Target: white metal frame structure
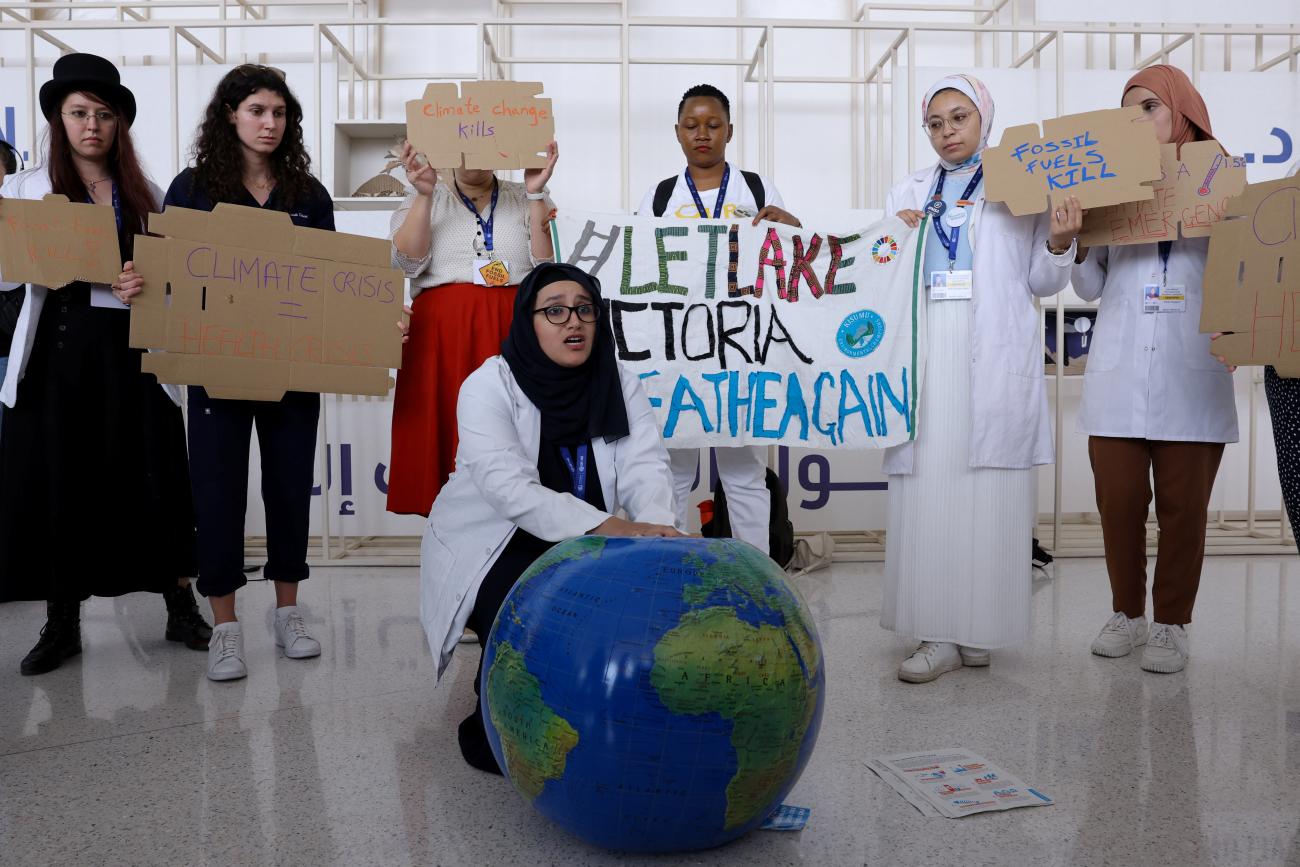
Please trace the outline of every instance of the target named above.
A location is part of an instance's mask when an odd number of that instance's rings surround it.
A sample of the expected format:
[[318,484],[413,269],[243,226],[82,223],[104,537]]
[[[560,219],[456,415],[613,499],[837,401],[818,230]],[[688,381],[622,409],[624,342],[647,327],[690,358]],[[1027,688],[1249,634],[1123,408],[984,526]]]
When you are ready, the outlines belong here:
[[[1169,25],[1154,23],[1037,23],[1016,0],[973,0],[963,3],[845,2],[841,19],[631,16],[627,0],[493,0],[491,17],[386,17],[381,0],[86,0],[0,0],[0,31],[23,34],[28,91],[35,93],[38,42],[65,53],[87,32],[165,31],[169,51],[165,58],[122,58],[122,63],[166,63],[170,68],[172,115],[178,108],[178,68],[187,64],[308,61],[314,64],[313,94],[317,108],[309,139],[315,155],[323,153],[322,105],[332,89],[339,120],[375,120],[385,81],[509,78],[514,64],[617,66],[620,85],[620,194],[623,207],[629,206],[630,72],[634,66],[674,65],[733,68],[739,94],[755,96],[745,104],[758,112],[759,154],[742,153],[742,161],[773,174],[776,84],[844,84],[852,87],[852,152],[870,155],[848,166],[854,208],[881,201],[901,166],[893,148],[892,99],[906,100],[909,171],[918,127],[915,75],[906,75],[905,93],[893,93],[899,70],[916,68],[918,45],[927,38],[969,37],[975,67],[1040,68],[1045,56],[1055,65],[1056,104],[1065,102],[1067,50],[1082,51],[1085,68],[1134,69],[1171,58],[1197,78],[1216,49],[1227,72],[1243,44],[1254,50],[1250,70],[1262,73],[1283,66],[1294,74],[1300,54],[1300,26]],[[1244,513],[1216,514],[1206,550],[1211,553],[1288,553],[1296,548],[1282,512],[1256,510],[1256,414],[1261,377],[1256,370],[1250,393],[1248,507]],[[382,60],[385,32],[411,27],[462,29],[478,48],[476,69],[385,73]],[[850,34],[852,49],[843,76],[776,75],[775,60],[782,35],[796,31]],[[618,50],[596,58],[515,55],[512,36],[520,28],[594,29],[609,33]],[[634,56],[631,50],[633,32],[648,29],[734,32],[736,53],[730,57]],[[330,495],[322,493],[322,561],[412,562],[419,552],[411,539],[346,539],[330,532]],[[1061,464],[1056,464],[1052,521],[1041,528],[1046,545],[1060,556],[1093,556],[1102,553],[1096,514],[1064,514],[1061,505]],[[234,56],[228,49],[228,34],[248,28],[289,28],[310,32],[307,52]],[[839,556],[872,560],[882,555],[883,533],[840,534]],[[539,13],[552,6],[589,8],[589,14],[557,17]],[[1063,345],[1064,301],[1058,296],[1054,309],[1057,345]],[[180,130],[171,129],[172,171],[181,166]],[[1062,400],[1055,402],[1057,453],[1062,453]],[[72,13],[94,10],[114,17],[90,20],[74,19]],[[327,17],[292,17],[292,11],[329,9]],[[338,76],[332,83],[323,81],[326,55]],[[1054,395],[1061,395],[1065,376],[1057,365]],[[35,101],[30,102],[27,130],[36,130]],[[322,443],[328,413],[322,412]]]

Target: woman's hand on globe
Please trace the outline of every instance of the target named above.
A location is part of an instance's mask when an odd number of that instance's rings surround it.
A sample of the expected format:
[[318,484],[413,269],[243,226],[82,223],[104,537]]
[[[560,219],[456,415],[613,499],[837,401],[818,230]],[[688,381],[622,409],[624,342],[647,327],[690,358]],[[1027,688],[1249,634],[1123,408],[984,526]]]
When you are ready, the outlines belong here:
[[680,537],[684,535],[671,526],[640,522],[629,521],[616,516],[610,516],[598,526],[588,532],[592,535],[617,536],[628,537]]

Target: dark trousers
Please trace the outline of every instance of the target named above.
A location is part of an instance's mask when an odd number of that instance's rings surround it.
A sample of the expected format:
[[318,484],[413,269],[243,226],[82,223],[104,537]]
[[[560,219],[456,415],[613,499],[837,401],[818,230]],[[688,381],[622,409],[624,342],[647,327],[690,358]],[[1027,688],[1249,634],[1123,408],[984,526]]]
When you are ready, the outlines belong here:
[[505,600],[522,574],[539,557],[551,547],[551,543],[540,540],[518,529],[502,553],[490,568],[479,588],[467,626],[474,631],[482,651],[478,675],[475,682],[475,693],[480,696],[484,674],[482,665],[491,629]]
[[1265,391],[1271,416],[1280,486],[1286,510],[1300,549],[1300,379],[1280,377],[1272,366],[1265,366]]
[[1204,554],[1208,503],[1224,448],[1223,443],[1181,442],[1090,436],[1089,451],[1103,533],[1106,562],[1112,588],[1113,610],[1134,618],[1146,614],[1146,521],[1153,494],[1150,478],[1154,475],[1156,516],[1159,529],[1155,577],[1152,590],[1155,622],[1173,625],[1189,624],[1199,584]]
[[198,531],[198,591],[205,596],[225,596],[244,586],[244,537],[251,431],[256,424],[261,458],[262,497],[265,505],[268,558],[264,573],[270,581],[299,582],[309,576],[306,558],[319,408],[318,394],[290,392],[277,402],[211,399],[202,387],[188,387],[188,424],[190,469]]

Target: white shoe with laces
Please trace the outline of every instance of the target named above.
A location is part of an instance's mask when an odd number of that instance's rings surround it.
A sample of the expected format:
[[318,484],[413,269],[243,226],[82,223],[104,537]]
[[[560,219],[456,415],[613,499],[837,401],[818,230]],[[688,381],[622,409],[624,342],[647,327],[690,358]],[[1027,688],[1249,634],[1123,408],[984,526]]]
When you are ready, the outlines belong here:
[[1140,665],[1143,670],[1158,673],[1173,673],[1183,670],[1189,656],[1189,642],[1185,626],[1154,623]]
[[1091,652],[1096,655],[1111,658],[1126,656],[1134,649],[1147,643],[1148,637],[1148,627],[1145,615],[1130,619],[1122,612],[1115,612],[1109,619],[1091,645]]
[[937,642],[923,641],[920,645],[899,667],[897,676],[900,680],[911,683],[926,683],[936,679],[945,673],[962,667],[962,659],[956,644],[947,642]]
[[240,679],[246,677],[247,671],[243,658],[243,642],[241,625],[237,622],[229,622],[216,625],[209,640],[207,676],[212,681],[224,681]]
[[302,616],[295,605],[276,609],[274,621],[275,644],[283,649],[286,657],[296,659],[312,658],[321,655],[321,644],[308,635]]

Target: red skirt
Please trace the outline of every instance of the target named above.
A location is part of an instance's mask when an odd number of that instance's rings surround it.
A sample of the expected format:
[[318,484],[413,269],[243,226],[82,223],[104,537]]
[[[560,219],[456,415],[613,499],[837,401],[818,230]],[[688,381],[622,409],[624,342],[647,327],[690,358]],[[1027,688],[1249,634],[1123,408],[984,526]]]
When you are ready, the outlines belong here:
[[458,283],[426,288],[414,299],[409,341],[405,346],[395,388],[387,510],[399,514],[427,515],[436,496],[454,469],[458,442],[457,403],[460,387],[466,378],[492,356],[497,355],[510,326],[518,286],[492,287]]

